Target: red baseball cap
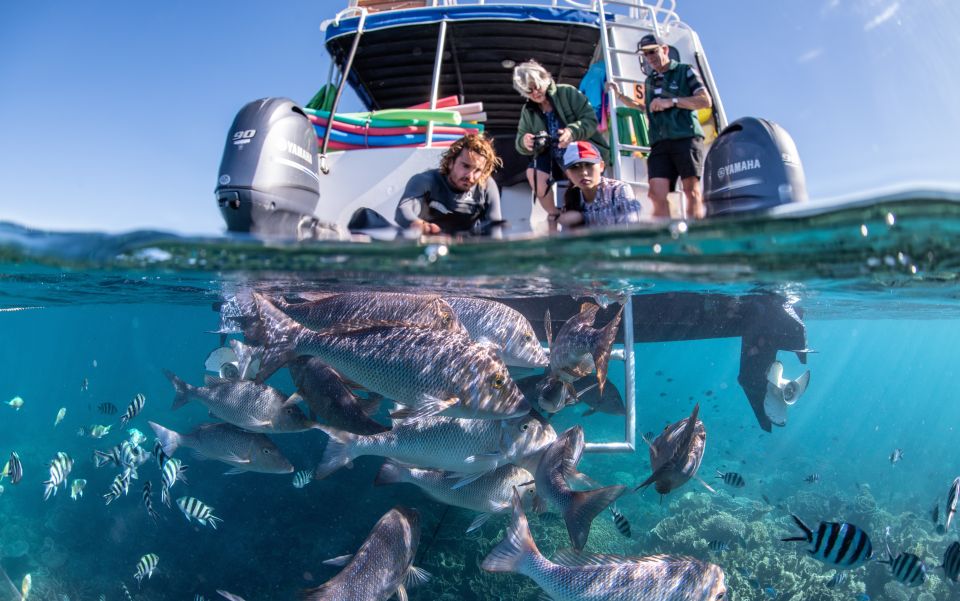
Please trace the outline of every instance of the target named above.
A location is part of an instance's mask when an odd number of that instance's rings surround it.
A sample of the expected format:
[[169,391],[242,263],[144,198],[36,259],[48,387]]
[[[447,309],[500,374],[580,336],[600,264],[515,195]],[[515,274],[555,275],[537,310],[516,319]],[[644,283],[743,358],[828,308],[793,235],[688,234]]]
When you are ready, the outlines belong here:
[[589,163],[596,164],[601,162],[602,158],[595,146],[592,143],[584,141],[578,141],[569,145],[565,150],[563,156],[564,169],[567,169],[576,164],[581,163]]

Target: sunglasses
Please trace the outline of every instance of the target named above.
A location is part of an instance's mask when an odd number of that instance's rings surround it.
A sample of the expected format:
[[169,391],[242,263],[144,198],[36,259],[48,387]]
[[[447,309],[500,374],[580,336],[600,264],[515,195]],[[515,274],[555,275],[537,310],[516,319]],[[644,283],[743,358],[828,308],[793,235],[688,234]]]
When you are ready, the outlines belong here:
[[658,47],[657,49],[653,49],[643,50],[640,52],[645,56],[651,56],[656,55],[659,51]]

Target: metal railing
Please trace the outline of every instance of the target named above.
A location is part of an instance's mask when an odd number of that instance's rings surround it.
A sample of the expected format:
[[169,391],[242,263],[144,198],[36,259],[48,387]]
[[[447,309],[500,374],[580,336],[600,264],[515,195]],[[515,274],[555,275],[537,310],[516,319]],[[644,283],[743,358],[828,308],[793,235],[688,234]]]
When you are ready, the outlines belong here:
[[333,102],[330,109],[327,123],[318,159],[318,163],[321,173],[329,174],[329,167],[327,163],[327,152],[331,135],[334,128],[334,119],[343,91],[349,76],[363,30],[368,12],[365,8],[349,7],[336,15],[333,22],[338,25],[340,19],[354,16],[359,10],[359,20],[356,34],[353,39],[352,46],[338,84]]

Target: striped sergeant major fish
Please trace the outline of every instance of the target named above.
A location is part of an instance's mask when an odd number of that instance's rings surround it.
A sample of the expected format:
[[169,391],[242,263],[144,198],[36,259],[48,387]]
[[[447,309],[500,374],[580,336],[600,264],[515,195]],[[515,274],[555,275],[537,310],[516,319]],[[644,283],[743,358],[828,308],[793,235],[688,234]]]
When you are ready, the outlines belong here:
[[925,580],[926,572],[926,567],[923,561],[916,555],[911,553],[901,552],[895,559],[888,548],[887,548],[888,559],[880,562],[890,565],[892,574],[895,580],[910,587],[921,586]]
[[170,507],[170,500],[169,491],[175,485],[178,480],[187,483],[184,474],[187,468],[178,459],[172,458],[168,458],[164,463],[161,472],[162,483],[161,500],[166,506]]
[[154,444],[153,454],[156,459],[158,468],[162,471],[163,467],[169,456],[164,452],[162,443],[158,440]]
[[631,527],[629,522],[625,516],[620,512],[616,506],[612,505],[609,508],[612,515],[615,526],[619,533],[628,539],[632,537]]
[[954,541],[949,545],[944,554],[943,563],[940,567],[944,570],[944,573],[947,578],[955,583],[960,581],[960,542]]
[[154,522],[158,521],[159,516],[153,507],[152,500],[152,484],[149,480],[143,485],[142,496],[144,506],[148,514],[153,520]]
[[158,565],[159,558],[156,554],[150,553],[141,557],[137,565],[134,577],[138,582],[138,586],[142,584],[142,580],[144,577],[151,578]]
[[956,477],[952,483],[947,498],[947,513],[944,531],[949,530],[950,524],[957,510],[958,500],[960,497],[960,477]]
[[730,549],[728,541],[718,540],[712,540],[708,542],[708,548],[712,551],[718,553],[722,553]]
[[122,495],[128,494],[129,488],[129,477],[125,477],[124,474],[118,474],[115,477],[107,493],[103,495],[107,506]]
[[809,554],[816,559],[840,569],[852,569],[870,560],[873,553],[873,547],[869,537],[861,528],[849,523],[821,522],[815,532],[808,527],[797,515],[791,515],[798,527],[803,531],[803,535],[781,539],[786,542],[795,541],[804,541],[810,543]]
[[142,393],[138,393],[130,403],[125,412],[120,418],[120,427],[124,426],[141,412],[145,404],[146,399]]
[[192,497],[183,496],[177,500],[177,504],[188,520],[194,519],[202,525],[209,526],[215,530],[217,527],[217,522],[222,522],[222,519],[213,515],[213,508],[208,506],[201,501]]
[[47,500],[51,496],[56,494],[58,487],[62,484],[66,489],[67,483],[67,479],[73,467],[73,461],[65,452],[58,452],[55,458],[51,461],[50,468],[50,479],[44,482],[45,486],[44,500]]
[[735,488],[741,488],[745,486],[745,482],[743,478],[739,473],[733,472],[722,472],[717,469],[717,478],[722,479],[724,483]]
[[293,480],[293,486],[296,488],[301,489],[308,485],[313,479],[313,470],[303,470],[296,473]]
[[831,589],[835,588],[839,586],[845,581],[846,577],[846,572],[837,570],[834,574],[832,578],[826,583],[826,587]]
[[805,477],[804,481],[811,484],[815,484],[821,482],[821,475],[818,473],[812,473]]
[[18,454],[15,452],[11,452],[11,456],[0,473],[0,483],[6,477],[10,477],[10,482],[13,486],[17,484],[22,480],[22,466]]

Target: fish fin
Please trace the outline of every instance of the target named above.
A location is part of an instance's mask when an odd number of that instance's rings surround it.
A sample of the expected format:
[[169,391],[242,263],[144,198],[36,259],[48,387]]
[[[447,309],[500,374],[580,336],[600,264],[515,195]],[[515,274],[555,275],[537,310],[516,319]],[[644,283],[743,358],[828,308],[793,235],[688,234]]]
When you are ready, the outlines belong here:
[[698,481],[709,491],[714,494],[717,494],[717,491],[712,487],[704,480],[698,476],[695,475],[694,478]]
[[516,572],[526,557],[531,556],[538,557],[540,553],[531,535],[526,517],[524,513],[518,491],[514,488],[512,503],[512,518],[510,526],[502,541],[488,554],[481,564],[481,568],[490,572]]
[[238,467],[236,467],[224,472],[224,475],[236,475],[246,473],[249,471]]
[[314,478],[318,480],[326,477],[342,467],[350,465],[353,458],[350,454],[350,448],[353,442],[358,440],[361,436],[327,426],[323,425],[317,427],[330,437],[324,450],[322,458],[314,472]]
[[668,472],[674,468],[673,462],[667,462],[654,471],[650,476],[639,485],[635,487],[635,491],[645,488],[660,478],[663,474]]
[[190,401],[190,397],[193,387],[189,384],[178,377],[170,370],[164,369],[163,373],[173,385],[175,390],[175,395],[172,406],[173,410],[179,409]]
[[565,548],[557,551],[551,559],[551,562],[567,567],[578,567],[604,565],[619,564],[637,564],[638,558],[629,557],[611,554],[601,554],[584,552],[571,548]]
[[180,435],[176,432],[166,428],[152,421],[148,421],[148,425],[153,429],[157,438],[161,445],[163,452],[168,456],[172,456],[180,445],[181,441]]
[[[296,345],[300,336],[308,330],[274,305],[272,301],[264,295],[254,292],[253,296],[260,321],[259,326],[262,337],[263,345],[261,349],[260,368],[254,380],[261,383],[267,380],[271,375],[296,356]],[[241,366],[241,373],[244,372],[245,361],[253,360],[248,353],[244,354],[241,348],[231,342],[231,346],[237,353]]]
[[553,597],[549,594],[545,592],[541,591],[539,595],[538,596],[538,601],[555,601],[555,598]]
[[219,590],[215,591],[221,596],[230,601],[245,601],[244,599],[238,596],[223,590]]
[[784,542],[801,541],[811,541],[813,537],[813,532],[800,518],[793,514],[790,515],[796,524],[803,532],[803,536],[784,538],[780,540]]
[[432,578],[431,574],[424,569],[411,565],[406,574],[404,584],[409,587],[425,584],[427,582]]
[[653,458],[657,457],[659,453],[655,446],[654,446],[652,441],[648,439],[645,435],[641,435],[642,441],[648,445],[651,454]]
[[469,533],[482,527],[493,515],[489,513],[482,513],[477,515],[468,527],[465,533]]
[[468,485],[474,482],[483,476],[487,474],[492,470],[487,471],[465,474],[455,483],[451,486],[451,490],[456,490]]
[[544,325],[546,341],[548,347],[552,347],[553,332],[552,331],[552,321],[551,314],[549,308],[545,310],[544,317]]
[[450,408],[461,401],[458,397],[452,397],[448,399],[441,399],[428,395],[424,395],[414,407],[409,408],[402,419],[403,422],[412,422],[427,417],[437,415]]
[[594,488],[599,488],[601,485],[582,472],[578,472],[570,477],[568,483],[572,483],[585,488],[585,489]]
[[395,594],[399,601],[409,601],[406,589],[404,585],[400,584],[397,589]]
[[688,457],[691,446],[696,436],[699,408],[699,403],[696,403],[690,415],[685,424],[683,433],[677,442],[676,449],[674,456]]
[[587,417],[592,415],[596,413],[596,409],[592,408],[589,408],[581,414],[581,417]]
[[593,357],[596,368],[598,385],[600,394],[602,396],[606,381],[610,354],[614,340],[615,340],[622,317],[623,311],[623,305],[614,317],[602,330],[591,353]]
[[282,403],[282,407],[298,404],[305,401],[299,392],[294,392]]
[[375,486],[382,486],[391,484],[402,483],[402,468],[396,463],[388,459],[381,467],[375,478],[374,483]]
[[626,491],[626,486],[617,485],[589,491],[576,491],[572,493],[572,498],[563,515],[571,541],[576,549],[582,549],[586,544],[593,519]]
[[546,499],[538,494],[535,495],[532,503],[532,507],[535,513],[540,514],[545,513],[548,509],[548,505]]
[[334,557],[320,562],[324,565],[338,567],[342,567],[347,565],[354,555],[353,553]]
[[366,399],[360,396],[356,396],[360,409],[365,416],[369,417],[377,413],[384,398],[380,395],[371,393]]

